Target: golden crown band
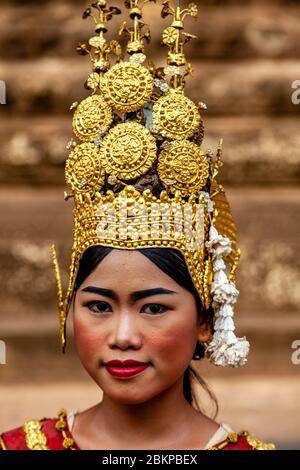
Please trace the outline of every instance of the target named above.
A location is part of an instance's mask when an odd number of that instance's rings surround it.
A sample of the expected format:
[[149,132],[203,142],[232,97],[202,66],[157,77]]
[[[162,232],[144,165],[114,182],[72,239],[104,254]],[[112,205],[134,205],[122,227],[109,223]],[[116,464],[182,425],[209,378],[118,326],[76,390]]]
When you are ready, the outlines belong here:
[[[122,249],[134,249],[152,247],[177,249],[183,254],[195,286],[198,292],[204,307],[209,308],[212,301],[210,287],[213,279],[212,260],[204,245],[203,241],[207,240],[209,228],[211,224],[211,217],[206,206],[204,195],[191,195],[187,202],[178,191],[174,197],[169,197],[166,192],[162,192],[159,198],[153,196],[150,190],[145,190],[142,195],[132,186],[127,185],[121,192],[116,195],[110,190],[105,196],[98,192],[93,196],[89,193],[75,195],[74,221],[74,239],[68,286],[64,301],[55,247],[51,247],[56,270],[56,278],[58,289],[60,326],[61,342],[65,346],[65,324],[74,290],[74,285],[81,257],[89,247],[102,245]],[[221,187],[215,195],[216,207],[220,208],[215,210],[215,226],[220,226],[230,215],[227,207],[217,199],[223,194]],[[141,224],[145,216],[145,212],[132,218],[132,212],[136,207],[139,211],[141,207],[146,211],[147,220]],[[233,258],[229,258],[233,275],[237,262],[236,252]],[[226,229],[233,232],[234,226],[233,221],[228,225],[223,225],[223,234]],[[189,209],[188,221],[184,220],[187,204]],[[153,205],[156,209],[153,222]],[[166,221],[166,207],[168,207],[168,216]],[[153,237],[153,231],[158,237]],[[128,227],[135,230],[128,230]]]

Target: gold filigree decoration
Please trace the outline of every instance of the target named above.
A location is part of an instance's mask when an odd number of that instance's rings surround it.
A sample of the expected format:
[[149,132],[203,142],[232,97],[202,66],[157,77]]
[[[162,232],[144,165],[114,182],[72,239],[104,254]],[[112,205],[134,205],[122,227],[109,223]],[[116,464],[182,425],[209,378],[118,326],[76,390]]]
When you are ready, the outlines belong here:
[[38,421],[33,420],[29,421],[26,421],[23,428],[25,435],[26,446],[31,450],[48,450],[47,443],[47,438],[42,431],[42,424]]
[[62,284],[59,265],[57,257],[57,254],[55,245],[51,245],[51,253],[55,272],[55,276],[57,291],[57,301],[59,317],[59,324],[60,338],[63,351],[64,351],[66,339],[65,334],[66,319],[64,313],[64,306],[65,308],[64,302]]
[[129,122],[124,124],[120,124],[113,128],[104,139],[101,150],[107,173],[115,175],[118,178],[126,180],[133,179],[143,175],[150,169],[156,158],[157,149],[155,139],[148,130],[138,123],[133,122]]
[[235,273],[238,266],[240,255],[240,251],[237,245],[237,230],[232,213],[231,208],[224,190],[222,185],[218,184],[215,179],[212,184],[211,189],[212,194],[211,198],[214,204],[215,209],[214,216],[214,225],[220,234],[230,239],[231,241],[231,246],[232,250],[229,256],[225,258],[226,263],[228,263],[230,267],[230,281],[233,282],[235,281]]
[[[98,35],[91,37],[88,41],[78,43],[77,52],[81,55],[89,55],[92,64],[93,72],[99,74],[103,74],[110,66],[110,55],[113,54],[119,58],[122,52],[120,44],[116,40],[112,40],[109,44],[106,40],[105,36],[108,29],[108,22],[116,15],[121,14],[121,9],[111,6],[107,9],[107,0],[100,0],[92,3],[84,12],[83,17],[85,19],[90,17],[95,22],[95,33]],[[88,88],[90,87],[86,84]]]
[[0,449],[3,450],[7,450],[6,446],[3,439],[2,438],[0,434]]
[[121,112],[131,112],[143,107],[150,99],[154,85],[154,80],[149,71],[140,64],[127,62],[114,65],[101,79],[100,84],[101,90],[105,98],[113,108]]
[[[185,66],[186,62],[184,51],[185,44],[191,40],[197,37],[184,31],[184,20],[186,16],[196,18],[198,14],[198,8],[196,4],[192,3],[189,4],[188,8],[181,9],[181,8],[177,1],[177,6],[173,8],[168,0],[163,0],[163,8],[161,14],[163,18],[164,18],[170,15],[173,16],[173,21],[171,25],[165,29],[162,38],[162,44],[166,45],[169,49],[168,56],[168,65],[171,65],[181,67]],[[172,76],[171,85],[176,89],[184,88],[185,84],[184,78],[176,73]],[[191,74],[191,68],[189,64],[186,69],[185,76]]]
[[248,431],[242,431],[238,433],[238,434],[234,432],[228,433],[226,440],[215,446],[209,448],[206,450],[222,450],[230,444],[237,443],[238,443],[238,436],[242,436],[246,437],[248,443],[252,448],[254,450],[276,450],[276,446],[273,444],[269,444],[265,443],[262,441],[254,438],[250,436]]
[[67,159],[65,169],[65,178],[68,185],[75,191],[80,192],[93,191],[101,187],[104,181],[105,171],[101,157],[100,149],[97,145],[90,143],[84,143],[79,145],[78,145],[72,150]]
[[210,307],[212,300],[211,286],[213,281],[213,267],[211,257],[209,256],[205,262],[204,264],[205,268],[203,274],[203,281],[204,301],[204,305],[207,310]]
[[73,438],[69,437],[66,431],[67,429],[67,414],[65,409],[62,409],[58,414],[58,419],[55,425],[56,429],[62,434],[63,440],[62,444],[65,450],[76,450],[75,445]]
[[238,438],[241,433],[237,434],[236,432],[229,432],[227,435],[226,440],[218,444],[218,445],[207,448],[207,450],[222,450],[230,444],[234,444],[238,442]]
[[95,90],[99,88],[100,82],[100,78],[99,73],[95,72],[92,72],[87,79],[85,83],[85,87],[90,90]]
[[253,438],[247,431],[242,431],[242,433],[247,439],[248,444],[255,450],[276,450],[276,446],[272,443],[266,443],[258,439]]
[[177,189],[182,195],[186,196],[201,190],[205,185],[209,175],[209,163],[205,154],[196,144],[188,141],[175,141],[170,144],[167,149],[162,151],[159,157],[158,168],[159,177],[164,185],[173,194]]
[[163,33],[162,40],[163,44],[167,45],[168,46],[173,46],[176,42],[178,35],[177,29],[171,26],[167,28],[166,28]]
[[92,95],[81,102],[76,109],[73,119],[73,130],[76,136],[83,142],[92,142],[100,135],[104,133],[111,124],[113,120],[112,110],[101,95]]
[[153,127],[163,136],[172,139],[185,139],[192,136],[196,132],[200,125],[201,119],[197,106],[189,99],[180,92],[176,92],[172,90],[168,95],[162,97],[154,104],[153,111]]

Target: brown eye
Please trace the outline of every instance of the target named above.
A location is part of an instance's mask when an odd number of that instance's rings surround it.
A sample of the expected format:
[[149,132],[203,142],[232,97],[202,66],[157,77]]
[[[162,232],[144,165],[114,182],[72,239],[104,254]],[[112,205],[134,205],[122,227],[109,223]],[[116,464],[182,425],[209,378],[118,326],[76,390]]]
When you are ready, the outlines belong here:
[[168,309],[164,306],[160,304],[148,304],[143,307],[143,311],[145,311],[145,313],[152,314],[152,315],[165,313]]
[[85,306],[93,313],[102,313],[106,312],[111,311],[111,308],[109,304],[103,301],[94,301],[87,303]]

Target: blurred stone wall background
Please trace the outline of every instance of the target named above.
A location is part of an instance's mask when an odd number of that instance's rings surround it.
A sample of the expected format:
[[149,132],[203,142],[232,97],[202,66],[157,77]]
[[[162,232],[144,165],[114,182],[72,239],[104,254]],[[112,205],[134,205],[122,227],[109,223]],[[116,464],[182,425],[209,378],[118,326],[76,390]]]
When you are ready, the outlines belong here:
[[[220,136],[224,137],[225,147],[222,179],[228,191],[237,222],[242,255],[238,283],[241,294],[236,313],[239,334],[248,336],[252,346],[248,365],[240,370],[222,370],[204,363],[198,368],[220,399],[220,419],[239,429],[248,428],[254,435],[277,442],[283,448],[300,448],[299,412],[300,366],[292,363],[292,342],[300,338],[299,304],[300,294],[299,224],[300,216],[300,107],[291,103],[292,82],[300,78],[300,0],[204,0],[200,2],[200,20],[187,22],[187,30],[199,38],[188,46],[187,54],[196,70],[187,87],[190,97],[206,102],[208,109],[203,115],[206,126],[205,148],[216,148]],[[90,70],[89,60],[75,53],[77,42],[88,38],[92,31],[92,22],[80,19],[87,2],[78,0],[12,1],[0,0],[0,77],[7,85],[7,104],[0,107],[0,339],[5,341],[7,349],[7,365],[0,365],[0,431],[18,425],[25,419],[55,414],[60,406],[82,409],[99,398],[97,390],[82,369],[75,352],[70,328],[68,351],[65,357],[61,357],[57,332],[56,295],[50,248],[53,241],[57,244],[63,277],[66,284],[70,257],[72,222],[72,200],[64,201],[64,162],[67,155],[66,143],[72,137],[70,104],[87,96],[83,84]],[[159,8],[151,5],[145,9],[145,20],[151,25],[153,38],[148,50],[157,64],[164,64],[165,50],[159,47],[161,31],[168,20],[161,21],[158,28]],[[121,23],[120,16],[114,19],[115,28]]]

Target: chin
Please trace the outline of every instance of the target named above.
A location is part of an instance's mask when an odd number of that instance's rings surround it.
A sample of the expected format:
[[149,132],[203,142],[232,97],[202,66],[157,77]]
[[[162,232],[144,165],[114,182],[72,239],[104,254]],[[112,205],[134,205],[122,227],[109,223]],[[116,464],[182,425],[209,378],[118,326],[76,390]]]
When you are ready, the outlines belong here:
[[110,400],[112,400],[117,403],[125,405],[136,405],[144,403],[150,400],[158,394],[156,393],[149,393],[149,390],[146,389],[146,385],[145,387],[144,394],[140,386],[138,391],[136,385],[132,386],[131,384],[127,390],[125,385],[123,388],[119,382],[113,386],[109,387],[102,387],[103,394],[107,396]]
[[146,402],[150,400],[152,398],[148,396],[147,397],[143,396],[138,396],[122,393],[124,394],[106,394],[108,397],[116,403],[123,405],[138,405]]

